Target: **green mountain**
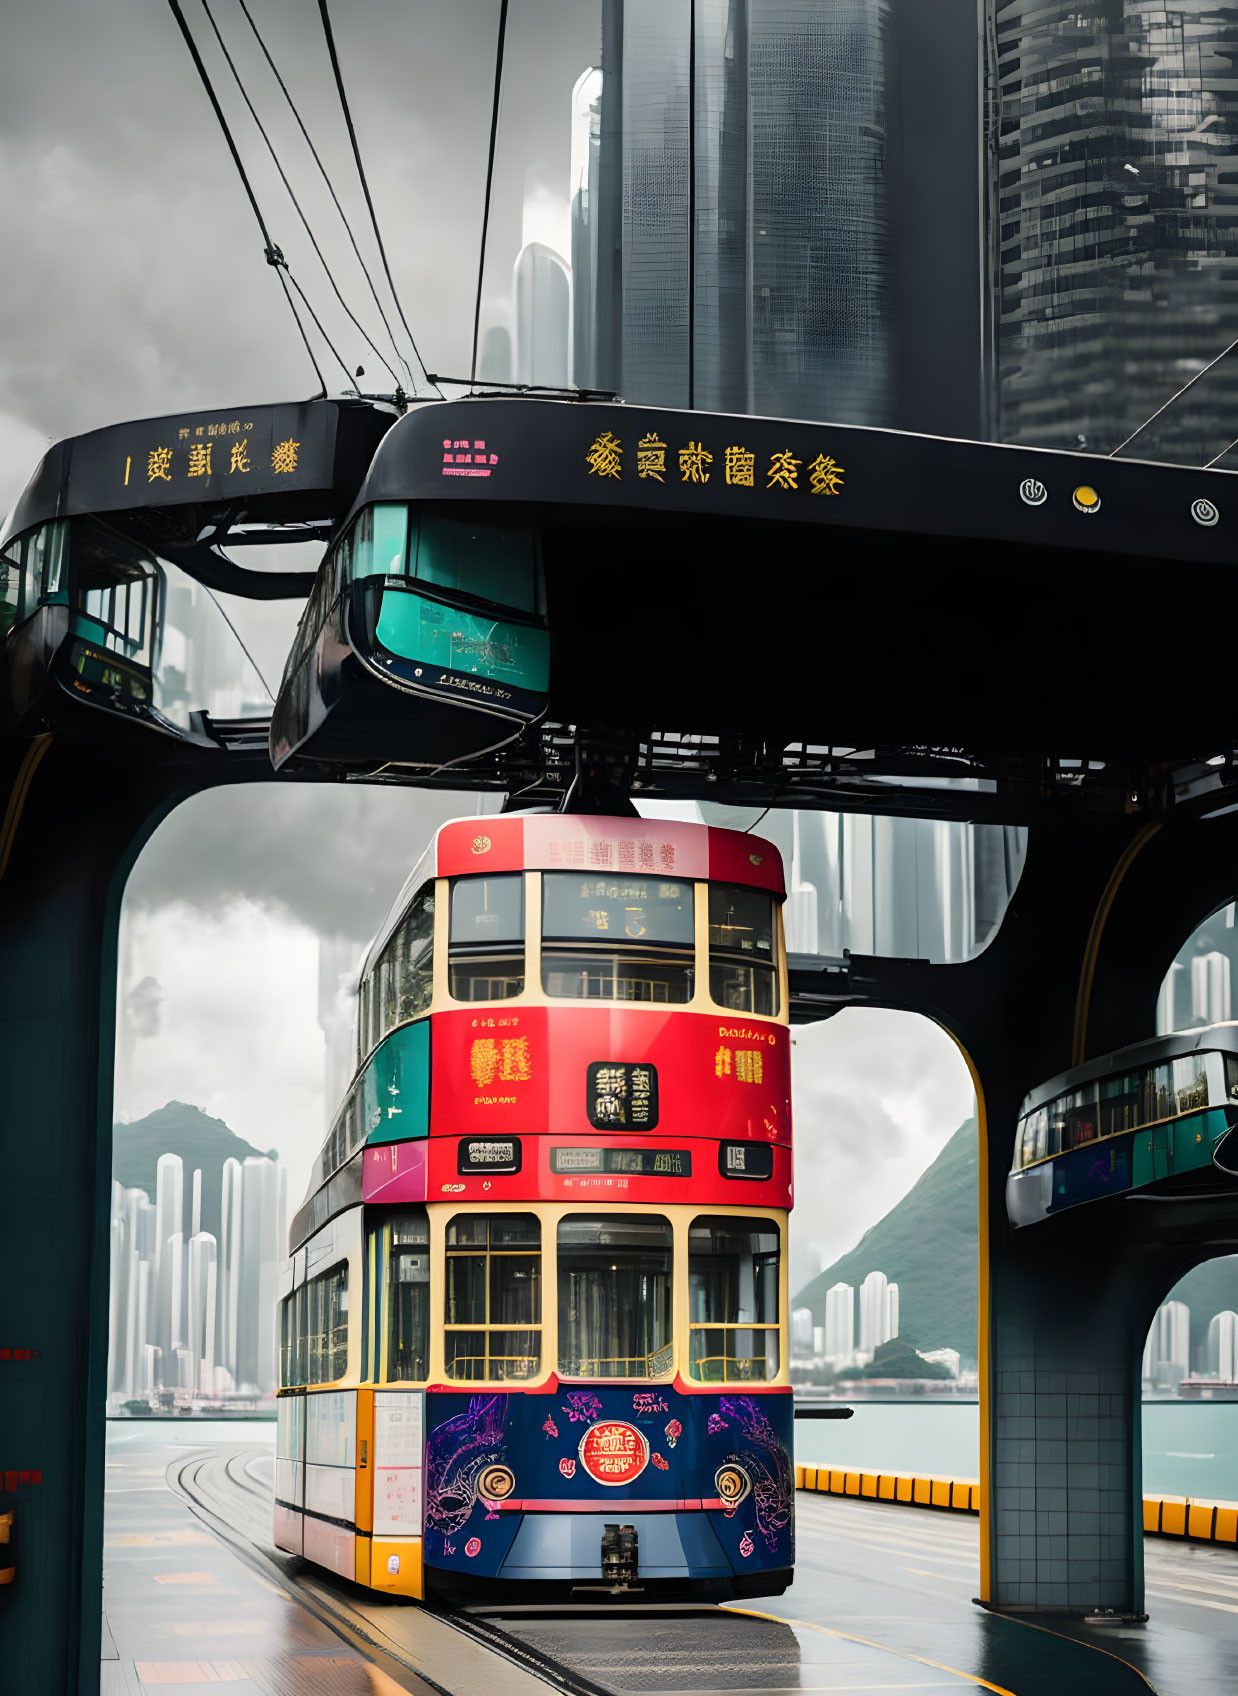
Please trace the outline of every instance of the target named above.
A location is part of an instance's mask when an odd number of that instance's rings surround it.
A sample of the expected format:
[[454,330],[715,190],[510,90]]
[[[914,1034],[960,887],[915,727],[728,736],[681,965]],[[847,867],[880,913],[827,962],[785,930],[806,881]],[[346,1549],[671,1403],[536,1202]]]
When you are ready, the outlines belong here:
[[976,1362],[978,1283],[977,1125],[974,1117],[962,1124],[907,1194],[846,1254],[816,1276],[795,1296],[793,1305],[811,1307],[815,1325],[824,1325],[825,1292],[840,1281],[858,1288],[869,1271],[879,1270],[899,1286],[899,1335],[920,1350],[948,1347],[958,1350],[964,1364]]
[[196,1168],[202,1171],[201,1229],[220,1239],[223,1164],[229,1157],[241,1161],[264,1153],[234,1133],[223,1121],[208,1115],[193,1105],[172,1101],[142,1119],[113,1126],[113,1178],[126,1188],[135,1187],[145,1191],[153,1204],[156,1197],[157,1162],[165,1152],[180,1155],[184,1165],[183,1193],[184,1213],[183,1228],[188,1236],[191,1226],[193,1173]]
[[[975,1363],[977,1332],[977,1124],[973,1118],[962,1124],[910,1191],[849,1252],[819,1274],[794,1297],[793,1305],[811,1307],[815,1325],[824,1325],[825,1292],[840,1280],[858,1289],[868,1272],[878,1269],[899,1286],[900,1337],[921,1350],[943,1347],[957,1348],[964,1363]],[[1225,1256],[1192,1269],[1164,1298],[1185,1302],[1191,1310],[1192,1367],[1205,1370],[1208,1323],[1216,1313],[1227,1309],[1238,1312],[1238,1256]]]

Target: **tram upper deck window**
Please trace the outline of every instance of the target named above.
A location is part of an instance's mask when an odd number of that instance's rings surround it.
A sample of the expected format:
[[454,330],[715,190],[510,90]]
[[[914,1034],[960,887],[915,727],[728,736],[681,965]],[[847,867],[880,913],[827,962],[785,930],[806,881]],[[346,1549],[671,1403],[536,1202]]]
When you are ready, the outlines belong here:
[[280,1387],[298,1386],[307,1382],[305,1319],[306,1290],[302,1285],[280,1303]]
[[387,1377],[390,1382],[423,1382],[429,1375],[430,1294],[428,1217],[423,1207],[395,1215],[390,1222],[389,1281],[388,1285],[389,1321]]
[[584,870],[574,873],[546,873],[543,877],[543,988],[549,996],[682,1005],[692,999],[694,980],[694,884],[631,873],[598,874]]
[[454,879],[451,888],[449,947],[450,994],[458,1001],[483,1002],[503,1000],[520,994],[524,988],[524,878],[521,872],[494,877],[470,876]]
[[709,894],[710,998],[726,1010],[772,1016],[779,1011],[775,905],[771,895],[739,886],[711,884]]
[[535,1214],[458,1214],[447,1224],[445,1244],[444,1339],[446,1377],[460,1380],[520,1380],[535,1377],[540,1367],[541,1341],[540,1222]]
[[672,1371],[672,1229],[664,1217],[622,1216],[568,1216],[561,1221],[558,1231],[559,1370],[566,1377],[594,1379],[659,1377]]
[[308,1282],[306,1289],[307,1335],[307,1383],[332,1382],[344,1376],[347,1369],[348,1323],[348,1265],[342,1263]]
[[694,1219],[689,1232],[690,1376],[702,1382],[747,1382],[772,1380],[779,1371],[779,1227],[774,1220],[720,1216]]
[[431,1003],[433,983],[434,887],[428,886],[416,896],[370,972],[362,981],[359,999],[358,1030],[359,1059],[364,1059],[391,1030],[427,1011]]

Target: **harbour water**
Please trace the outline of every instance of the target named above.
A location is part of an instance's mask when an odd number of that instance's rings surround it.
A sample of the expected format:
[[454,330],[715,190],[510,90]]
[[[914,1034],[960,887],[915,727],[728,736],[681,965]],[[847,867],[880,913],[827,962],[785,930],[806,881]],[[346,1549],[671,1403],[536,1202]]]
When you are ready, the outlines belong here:
[[[869,1469],[928,1472],[975,1478],[979,1468],[979,1408],[975,1405],[939,1403],[895,1404],[857,1402],[851,1420],[796,1420],[796,1462],[811,1465],[832,1464]],[[1238,1403],[1153,1402],[1143,1406],[1143,1480],[1145,1492],[1238,1501]]]

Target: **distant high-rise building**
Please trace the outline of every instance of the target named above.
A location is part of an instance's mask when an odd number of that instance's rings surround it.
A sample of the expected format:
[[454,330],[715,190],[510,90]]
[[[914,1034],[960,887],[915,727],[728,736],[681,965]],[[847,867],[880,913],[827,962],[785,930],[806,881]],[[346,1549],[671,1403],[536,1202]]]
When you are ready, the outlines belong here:
[[1207,1337],[1208,1372],[1221,1380],[1232,1382],[1238,1379],[1238,1315],[1229,1309],[1214,1316],[1210,1322]]
[[571,281],[564,257],[542,242],[527,242],[516,258],[513,276],[515,311],[515,381],[523,383],[562,387],[569,383],[571,328]]
[[278,1176],[275,1161],[261,1157],[248,1157],[243,1164],[241,1190],[241,1260],[235,1376],[238,1384],[269,1390],[275,1385],[275,1306],[278,1266],[284,1250],[278,1241]]
[[824,1354],[826,1358],[837,1359],[850,1356],[854,1349],[854,1287],[840,1281],[827,1291],[825,1305],[825,1321]]
[[[867,1275],[860,1287],[859,1294],[860,1321],[859,1346],[861,1352],[871,1355],[880,1345],[897,1335],[897,1285],[890,1285],[884,1273],[876,1269]],[[895,1297],[891,1303],[891,1290]]]
[[212,1234],[199,1232],[192,1237],[188,1246],[189,1271],[188,1280],[188,1348],[193,1360],[192,1380],[194,1388],[208,1393],[214,1380],[217,1297],[217,1243]]
[[803,1357],[811,1356],[813,1351],[813,1319],[812,1310],[807,1307],[794,1308],[791,1317],[791,1354]]
[[241,1205],[242,1167],[236,1159],[230,1158],[224,1162],[221,1185],[221,1235],[219,1247],[217,1359],[237,1380],[237,1348],[239,1320],[242,1210]]
[[[1238,158],[1238,14],[1201,0],[1184,0],[1170,9],[1097,0],[987,0],[995,153],[991,166],[988,230],[1000,440],[1111,453],[1238,336],[1238,223],[1234,216]],[[1238,435],[1238,365],[1226,360],[1140,435],[1129,451],[1140,457],[1204,464]]]
[[1215,951],[1193,957],[1191,964],[1191,993],[1193,1022],[1201,1026],[1228,1020],[1230,1016],[1230,962],[1225,954]]
[[1190,1372],[1190,1311],[1187,1305],[1179,1301],[1170,1301],[1159,1308],[1154,1319],[1145,1353],[1145,1376],[1159,1389],[1177,1391],[1181,1381]]

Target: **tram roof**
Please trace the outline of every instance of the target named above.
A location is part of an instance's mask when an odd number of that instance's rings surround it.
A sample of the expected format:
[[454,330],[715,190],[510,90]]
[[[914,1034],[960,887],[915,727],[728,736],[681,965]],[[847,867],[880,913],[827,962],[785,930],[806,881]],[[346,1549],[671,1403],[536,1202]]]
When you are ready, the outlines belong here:
[[1238,1022],[1224,1022],[1183,1032],[1170,1033],[1123,1047],[1055,1076],[1028,1093],[1020,1109],[1020,1118],[1081,1086],[1145,1066],[1158,1064],[1201,1052],[1218,1052],[1238,1054]]
[[777,846],[765,838],[719,826],[653,817],[544,813],[485,815],[444,822],[404,883],[367,955],[361,975],[369,971],[401,920],[415,894],[430,878],[483,874],[497,875],[523,870],[579,871],[602,875],[625,872],[744,885],[768,891],[779,901],[786,895],[782,858]]
[[417,406],[398,422],[378,447],[356,505],[391,499],[623,508],[853,529],[899,536],[955,538],[1230,566],[1238,559],[1238,503],[1233,472],[907,433],[891,429],[526,396],[483,396]]

